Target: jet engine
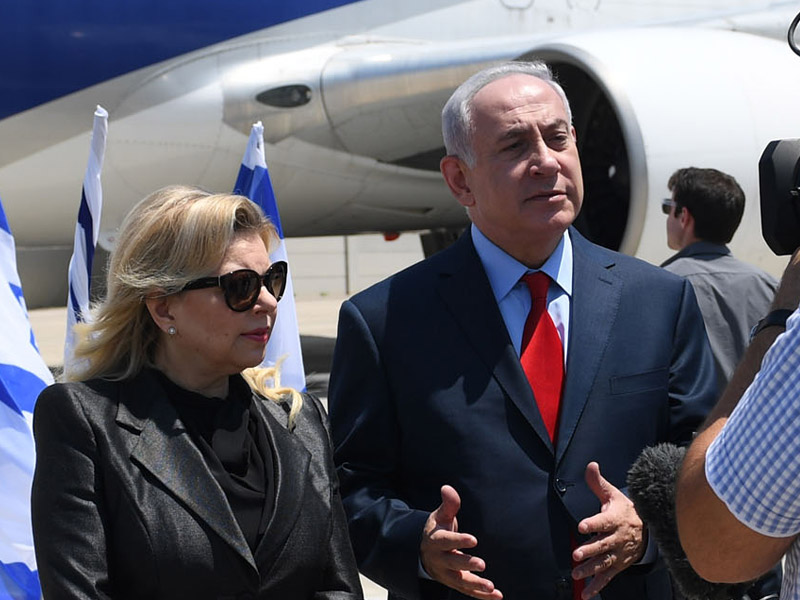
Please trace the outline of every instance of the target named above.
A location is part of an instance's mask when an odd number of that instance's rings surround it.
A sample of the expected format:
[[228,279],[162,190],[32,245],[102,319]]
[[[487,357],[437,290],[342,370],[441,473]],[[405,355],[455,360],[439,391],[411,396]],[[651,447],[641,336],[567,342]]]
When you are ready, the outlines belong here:
[[735,255],[778,273],[785,260],[774,257],[760,236],[758,169],[759,158],[770,140],[800,136],[800,62],[785,43],[736,32],[698,29],[652,28],[576,35],[536,46],[519,58],[542,58],[550,63],[571,100],[587,192],[577,226],[596,242],[657,263],[668,255],[661,199],[668,196],[667,180],[676,169],[689,166],[716,168],[734,175],[747,195],[746,213],[732,244]]
[[[758,160],[769,140],[800,136],[800,61],[782,41],[734,31],[685,27],[621,28],[535,40],[518,36],[467,42],[433,44],[408,41],[354,40],[323,52],[313,70],[321,75],[298,80],[268,75],[273,69],[236,80],[249,82],[251,93],[238,87],[235,95],[226,91],[225,110],[227,123],[243,132],[256,115],[264,120],[268,142],[295,152],[302,149],[315,167],[301,179],[283,180],[280,155],[274,165],[283,198],[324,193],[329,208],[312,223],[299,224],[305,230],[407,229],[464,225],[464,215],[447,193],[438,176],[438,163],[442,154],[438,112],[454,87],[471,73],[491,63],[511,59],[543,58],[552,66],[571,101],[584,173],[586,197],[577,225],[592,241],[658,263],[669,255],[660,200],[668,195],[667,182],[673,171],[685,166],[714,167],[734,175],[745,190],[748,201],[743,221],[732,245],[735,253],[778,274],[784,261],[773,256],[760,236]],[[321,154],[345,158],[336,173],[319,168]],[[343,195],[330,183],[342,178],[345,172],[353,189]],[[242,105],[260,96],[261,107]],[[314,182],[315,173],[328,178],[328,184]],[[240,114],[248,117],[239,122],[231,116]],[[294,97],[298,108],[286,108]]]

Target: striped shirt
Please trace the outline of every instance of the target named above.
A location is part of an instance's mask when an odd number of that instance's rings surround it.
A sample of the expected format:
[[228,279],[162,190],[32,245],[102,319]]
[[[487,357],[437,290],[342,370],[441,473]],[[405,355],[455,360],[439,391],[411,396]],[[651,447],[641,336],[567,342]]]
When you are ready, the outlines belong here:
[[[745,393],[723,429],[707,451],[705,469],[707,482],[738,520],[754,531],[770,537],[790,537],[800,532],[800,311],[796,311],[788,320],[786,332],[779,336],[764,357],[761,370]],[[800,544],[796,540],[787,553],[780,599],[800,600]]]

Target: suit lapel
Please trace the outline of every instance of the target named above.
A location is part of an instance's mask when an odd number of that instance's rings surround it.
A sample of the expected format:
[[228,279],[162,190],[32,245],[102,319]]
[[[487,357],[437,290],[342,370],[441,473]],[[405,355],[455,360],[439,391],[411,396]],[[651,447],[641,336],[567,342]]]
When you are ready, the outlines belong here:
[[310,453],[294,433],[290,433],[285,426],[287,415],[282,407],[269,400],[256,399],[256,404],[266,424],[267,436],[273,452],[275,487],[276,494],[273,513],[263,537],[256,550],[259,564],[275,565],[278,554],[282,550],[300,515],[306,486],[298,484],[309,482]]
[[622,282],[611,269],[615,263],[610,256],[598,250],[572,228],[570,232],[573,246],[573,292],[571,304],[570,331],[565,385],[562,396],[556,454],[557,461],[562,458],[572,440],[579,420],[590,394],[616,318],[621,294]]
[[541,416],[536,406],[534,396],[522,369],[493,294],[488,279],[475,249],[468,229],[448,252],[450,260],[443,263],[440,273],[439,294],[474,349],[494,376],[497,382],[533,428],[546,447],[552,452],[552,444]]
[[211,528],[255,569],[257,569],[251,552],[221,488],[207,467],[201,454],[192,441],[171,404],[165,398],[164,391],[151,374],[143,373],[122,388],[117,420],[121,426],[140,431],[139,440],[132,449],[131,459],[156,478],[164,488]]

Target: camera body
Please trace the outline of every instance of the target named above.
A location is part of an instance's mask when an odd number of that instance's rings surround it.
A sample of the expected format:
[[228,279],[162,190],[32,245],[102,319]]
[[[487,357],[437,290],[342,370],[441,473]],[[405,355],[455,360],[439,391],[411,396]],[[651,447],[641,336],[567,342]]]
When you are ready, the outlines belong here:
[[759,161],[759,178],[762,236],[772,251],[778,255],[792,254],[800,245],[800,139],[773,140],[767,145]]

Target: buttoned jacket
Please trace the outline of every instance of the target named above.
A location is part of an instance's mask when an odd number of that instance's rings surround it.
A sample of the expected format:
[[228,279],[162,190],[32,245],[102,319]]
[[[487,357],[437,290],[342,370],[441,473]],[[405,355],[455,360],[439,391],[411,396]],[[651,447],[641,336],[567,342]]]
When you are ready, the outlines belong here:
[[[393,598],[461,597],[420,577],[419,549],[423,526],[430,512],[440,504],[440,486],[450,484],[461,494],[458,529],[476,535],[479,545],[470,552],[486,560],[486,575],[509,599],[571,599],[571,544],[583,542],[576,523],[600,510],[599,501],[584,482],[587,463],[597,460],[606,479],[624,489],[627,470],[644,447],[660,442],[687,443],[716,398],[713,361],[691,285],[684,280],[644,262],[598,247],[571,229],[574,255],[569,345],[557,440],[551,442],[468,231],[451,247],[351,298],[342,305],[329,392],[329,405],[336,460],[355,553],[362,572],[391,590]],[[658,563],[630,568],[614,579],[601,595],[605,600],[668,599],[673,595],[666,570]]]

